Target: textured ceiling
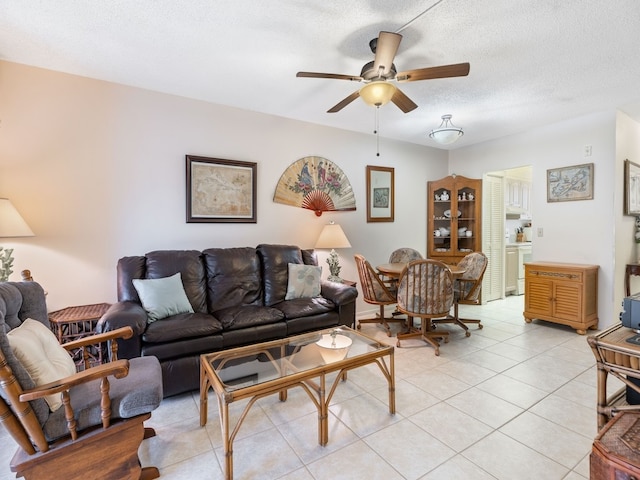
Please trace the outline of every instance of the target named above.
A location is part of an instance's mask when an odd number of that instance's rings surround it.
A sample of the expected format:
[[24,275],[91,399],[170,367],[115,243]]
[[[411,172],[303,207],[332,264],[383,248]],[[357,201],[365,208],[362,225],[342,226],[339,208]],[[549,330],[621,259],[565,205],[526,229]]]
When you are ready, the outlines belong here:
[[51,69],[206,101],[366,133],[373,132],[375,111],[358,99],[338,113],[328,114],[327,110],[362,85],[351,81],[296,78],[297,70],[359,75],[362,65],[374,58],[367,43],[383,29],[404,35],[394,62],[398,71],[470,61],[470,76],[397,84],[419,106],[405,115],[392,103],[380,108],[380,136],[437,147],[426,133],[439,125],[441,114],[452,113],[454,124],[465,129],[465,136],[449,148],[458,148],[526,130],[552,122],[606,109],[619,109],[640,122],[640,2],[636,0],[350,0],[248,0],[63,0],[0,0],[0,59]]

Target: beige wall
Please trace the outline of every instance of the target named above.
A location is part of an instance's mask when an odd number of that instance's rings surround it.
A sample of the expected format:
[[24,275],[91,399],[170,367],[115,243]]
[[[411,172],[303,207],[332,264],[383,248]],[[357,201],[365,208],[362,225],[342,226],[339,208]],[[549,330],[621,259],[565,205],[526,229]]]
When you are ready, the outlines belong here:
[[[50,310],[68,306],[116,300],[115,268],[118,257],[143,254],[155,249],[202,249],[210,247],[254,246],[260,243],[289,243],[312,248],[323,225],[333,219],[342,225],[354,248],[340,251],[343,261],[343,277],[358,280],[352,254],[363,253],[373,264],[385,262],[392,249],[406,245],[425,253],[426,182],[447,175],[447,151],[381,139],[381,156],[377,158],[375,136],[344,131],[35,68],[0,61],[0,196],[9,197],[36,234],[34,238],[0,239],[0,246],[15,247],[14,280],[20,280],[19,272],[27,267],[47,291]],[[258,224],[186,224],[185,219],[185,154],[258,162]],[[271,200],[280,176],[290,164],[307,155],[322,155],[338,165],[348,177],[355,192],[357,211],[326,213],[318,219],[311,211],[275,203]],[[396,210],[394,223],[366,223],[365,165],[395,167]],[[325,273],[327,252],[319,252]],[[359,299],[358,311],[371,308]]]

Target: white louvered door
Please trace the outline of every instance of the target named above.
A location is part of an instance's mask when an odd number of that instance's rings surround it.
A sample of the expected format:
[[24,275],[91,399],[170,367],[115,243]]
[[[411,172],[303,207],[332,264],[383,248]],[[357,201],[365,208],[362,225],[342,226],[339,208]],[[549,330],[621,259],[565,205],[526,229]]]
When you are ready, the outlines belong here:
[[504,182],[502,177],[488,174],[483,177],[483,227],[482,250],[488,258],[488,264],[483,281],[482,292],[482,303],[504,297],[505,288],[504,279],[504,240],[505,225]]

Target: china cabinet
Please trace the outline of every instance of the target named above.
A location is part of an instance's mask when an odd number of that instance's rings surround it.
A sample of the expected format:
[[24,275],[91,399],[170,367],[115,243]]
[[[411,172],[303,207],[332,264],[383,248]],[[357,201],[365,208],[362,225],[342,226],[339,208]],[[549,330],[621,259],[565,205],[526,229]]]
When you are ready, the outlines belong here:
[[436,181],[428,181],[428,216],[427,249],[428,257],[450,264],[456,264],[467,254],[474,251],[481,251],[481,209],[482,179],[472,179],[457,175],[452,175]]

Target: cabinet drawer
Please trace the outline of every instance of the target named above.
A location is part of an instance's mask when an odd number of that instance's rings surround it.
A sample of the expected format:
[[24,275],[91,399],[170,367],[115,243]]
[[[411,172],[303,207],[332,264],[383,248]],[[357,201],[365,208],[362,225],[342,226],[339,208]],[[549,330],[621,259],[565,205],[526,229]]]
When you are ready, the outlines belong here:
[[583,271],[578,271],[564,270],[560,271],[557,269],[551,269],[535,267],[529,267],[525,266],[526,271],[526,275],[530,275],[532,278],[536,278],[554,280],[565,281],[579,283],[583,283]]

